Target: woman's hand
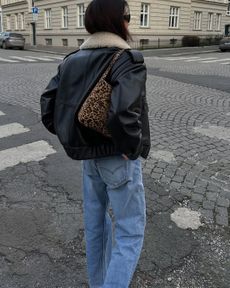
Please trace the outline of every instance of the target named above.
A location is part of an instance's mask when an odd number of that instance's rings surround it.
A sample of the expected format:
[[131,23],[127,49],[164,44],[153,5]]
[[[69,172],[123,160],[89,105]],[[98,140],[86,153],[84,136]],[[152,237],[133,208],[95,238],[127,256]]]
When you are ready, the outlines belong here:
[[124,154],[122,154],[122,156],[125,160],[129,160],[129,158]]

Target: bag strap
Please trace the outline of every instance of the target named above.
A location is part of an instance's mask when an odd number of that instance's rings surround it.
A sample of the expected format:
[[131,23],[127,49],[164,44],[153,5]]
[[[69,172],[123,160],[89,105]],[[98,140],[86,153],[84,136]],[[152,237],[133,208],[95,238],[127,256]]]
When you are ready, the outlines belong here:
[[101,78],[101,79],[105,79],[109,73],[113,66],[120,56],[124,51],[124,49],[123,49],[121,50],[120,50],[114,54],[110,63],[108,67],[104,73],[103,74]]

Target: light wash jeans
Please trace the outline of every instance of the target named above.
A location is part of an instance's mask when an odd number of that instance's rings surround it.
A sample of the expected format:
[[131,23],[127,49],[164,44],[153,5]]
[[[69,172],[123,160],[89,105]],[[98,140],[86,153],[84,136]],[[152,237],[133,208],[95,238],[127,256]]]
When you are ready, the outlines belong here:
[[[84,215],[86,246],[87,264],[90,288],[127,288],[130,283],[138,261],[143,243],[145,225],[146,221],[146,211],[144,189],[142,181],[142,176],[141,163],[140,159],[134,160],[126,160],[121,156],[113,156],[109,157],[83,161],[83,179],[84,201]],[[112,235],[112,222],[108,210],[111,204],[114,218],[114,238]]]

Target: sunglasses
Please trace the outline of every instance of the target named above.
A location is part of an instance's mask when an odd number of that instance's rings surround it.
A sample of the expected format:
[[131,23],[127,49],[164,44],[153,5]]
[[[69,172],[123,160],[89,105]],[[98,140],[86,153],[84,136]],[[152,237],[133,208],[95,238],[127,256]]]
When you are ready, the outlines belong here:
[[125,14],[127,15],[123,15],[123,19],[129,23],[131,19],[131,15],[129,14]]

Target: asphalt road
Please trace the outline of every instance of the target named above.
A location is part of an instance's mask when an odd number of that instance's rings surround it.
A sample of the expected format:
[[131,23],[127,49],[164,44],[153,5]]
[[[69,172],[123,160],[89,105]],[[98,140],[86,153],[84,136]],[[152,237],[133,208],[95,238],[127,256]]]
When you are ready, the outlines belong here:
[[[152,143],[151,155],[143,164],[144,180],[146,191],[148,221],[144,246],[140,261],[131,286],[133,288],[230,288],[230,243],[229,239],[230,171],[230,53],[222,53],[215,51],[197,54],[166,50],[151,54],[145,53],[148,70],[147,86]],[[39,97],[49,79],[53,76],[63,56],[39,52],[8,50],[0,50],[0,220],[0,288],[76,288],[87,287],[82,210],[81,177],[81,163],[67,158],[56,137],[48,133],[41,125],[39,111]]]

